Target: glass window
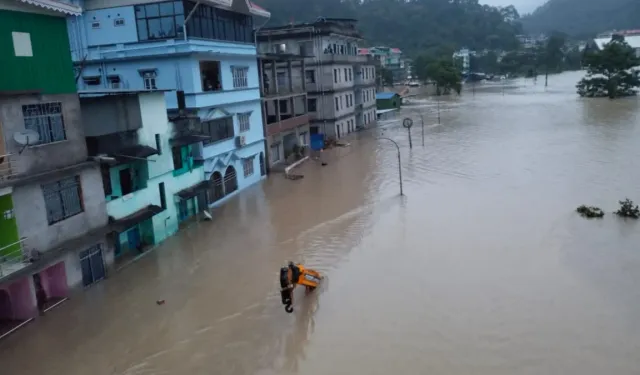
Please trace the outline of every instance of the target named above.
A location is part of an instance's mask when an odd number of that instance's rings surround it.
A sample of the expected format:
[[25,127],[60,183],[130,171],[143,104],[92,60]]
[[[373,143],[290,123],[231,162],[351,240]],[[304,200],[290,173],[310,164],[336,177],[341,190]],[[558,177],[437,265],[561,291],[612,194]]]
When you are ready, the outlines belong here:
[[29,144],[44,144],[66,140],[66,133],[62,111],[62,104],[59,102],[54,102],[50,103],[32,104],[22,106],[23,117],[25,128],[37,132],[39,136],[39,141],[31,140]]
[[145,8],[143,5],[137,5],[139,6],[135,6],[135,11],[137,20],[138,19],[144,18],[146,17]]
[[135,6],[136,13],[138,36],[139,40],[168,39],[183,36],[184,12],[181,2],[161,2],[163,3],[150,4],[143,6]]
[[81,193],[80,180],[78,176],[67,178],[55,182],[42,185],[42,186],[49,225],[56,223],[83,212],[82,195]]
[[174,10],[175,14],[184,14],[184,10],[182,1],[174,1]]
[[159,6],[160,16],[164,16],[173,15],[174,13],[174,7],[172,3],[160,3]]
[[147,4],[149,5],[145,5],[146,15],[146,17],[158,17],[160,14],[159,9],[159,5],[157,4]]
[[160,19],[158,18],[154,18],[156,19],[149,19],[148,21],[149,39],[157,39],[161,38],[162,31]]

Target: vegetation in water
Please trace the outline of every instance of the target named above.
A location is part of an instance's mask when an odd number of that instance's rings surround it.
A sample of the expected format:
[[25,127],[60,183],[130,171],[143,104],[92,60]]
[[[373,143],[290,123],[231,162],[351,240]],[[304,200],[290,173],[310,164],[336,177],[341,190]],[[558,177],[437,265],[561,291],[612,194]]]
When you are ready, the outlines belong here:
[[602,50],[598,51],[590,51],[585,54],[584,63],[587,69],[587,75],[577,84],[578,94],[583,97],[608,97],[612,99],[635,95],[637,91],[636,88],[640,86],[640,80],[637,74],[630,69],[640,64],[640,60],[636,57],[634,49],[629,46],[622,38],[614,38],[610,43],[606,44]]
[[604,216],[604,213],[600,208],[593,206],[580,205],[576,210],[581,216],[588,218],[600,218]]
[[623,201],[619,201],[620,206],[619,210],[615,212],[615,214],[622,217],[638,219],[640,216],[640,210],[639,206],[634,204],[634,202],[627,198]]
[[456,67],[451,59],[443,58],[432,60],[422,57],[416,59],[415,65],[416,75],[423,81],[430,81],[434,83],[436,87],[436,95],[450,94],[453,91],[460,94],[462,87],[462,76],[460,70]]

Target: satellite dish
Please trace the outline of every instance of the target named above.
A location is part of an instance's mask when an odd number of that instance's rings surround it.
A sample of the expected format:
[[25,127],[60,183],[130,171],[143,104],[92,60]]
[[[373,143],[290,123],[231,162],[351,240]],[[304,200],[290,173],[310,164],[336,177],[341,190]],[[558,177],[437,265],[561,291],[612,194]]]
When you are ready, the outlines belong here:
[[40,139],[39,133],[33,130],[27,129],[23,131],[15,132],[13,137],[15,142],[23,146],[18,153],[20,154],[24,151],[27,146],[32,145],[39,143]]
[[16,143],[20,145],[25,146],[37,144],[40,140],[40,137],[37,131],[27,129],[27,130],[16,132],[13,137]]

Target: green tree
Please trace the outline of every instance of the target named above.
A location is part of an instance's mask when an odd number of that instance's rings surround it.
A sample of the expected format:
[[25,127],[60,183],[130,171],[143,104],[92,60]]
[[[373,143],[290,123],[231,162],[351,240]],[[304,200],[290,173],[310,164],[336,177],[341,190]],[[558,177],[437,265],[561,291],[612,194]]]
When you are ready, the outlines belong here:
[[462,86],[461,85],[461,79],[462,79],[460,71],[455,67],[451,59],[439,59],[439,60],[431,62],[424,68],[424,73],[436,86],[436,95],[449,94],[452,90],[459,94],[460,94]]
[[553,33],[548,39],[545,47],[542,52],[543,54],[541,61],[545,68],[545,86],[548,86],[548,78],[549,72],[558,72],[562,71],[562,65],[564,57],[563,49],[566,43],[566,36],[559,33]]
[[598,51],[592,51],[586,54],[584,60],[584,64],[587,69],[587,75],[577,84],[578,94],[583,97],[608,97],[612,99],[620,97],[635,95],[637,87],[640,87],[640,80],[635,72],[631,71],[632,68],[640,65],[640,60],[636,57],[634,49],[629,46],[623,39],[613,39],[610,43],[606,44],[602,50]]
[[383,67],[380,66],[376,68],[376,81],[377,81],[379,85],[386,86],[393,86],[394,81],[393,80],[393,73],[389,70]]

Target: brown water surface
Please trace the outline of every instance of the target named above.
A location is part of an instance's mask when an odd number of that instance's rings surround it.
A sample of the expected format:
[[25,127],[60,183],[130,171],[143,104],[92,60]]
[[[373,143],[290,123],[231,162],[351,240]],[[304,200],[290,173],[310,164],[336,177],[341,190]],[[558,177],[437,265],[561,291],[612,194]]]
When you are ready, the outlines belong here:
[[[306,178],[293,182],[276,175],[243,193],[216,212],[214,222],[196,225],[163,244],[159,249],[0,343],[0,371],[3,375],[300,374],[363,374],[522,375],[535,374],[628,375],[640,373],[640,223],[622,220],[610,214],[602,220],[587,220],[577,217],[573,209],[583,203],[598,205],[611,212],[624,196],[640,200],[640,106],[638,100],[582,100],[576,96],[574,86],[581,74],[570,73],[551,77],[549,89],[521,80],[505,85],[489,84],[440,103],[442,124],[437,126],[436,102],[418,98],[404,109],[415,118],[412,150],[408,149],[406,131],[392,122],[384,124],[384,135],[398,141],[402,150],[405,197],[399,197],[396,152],[392,143],[364,134],[348,148],[328,156],[329,166],[308,163],[300,169]],[[276,271],[287,260],[300,261],[325,273],[328,278],[320,293],[297,298],[294,314],[286,314],[279,302]],[[425,148],[421,147],[419,111],[425,119]]]

